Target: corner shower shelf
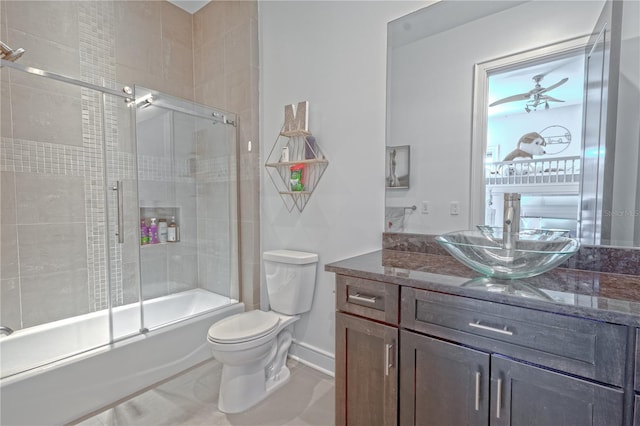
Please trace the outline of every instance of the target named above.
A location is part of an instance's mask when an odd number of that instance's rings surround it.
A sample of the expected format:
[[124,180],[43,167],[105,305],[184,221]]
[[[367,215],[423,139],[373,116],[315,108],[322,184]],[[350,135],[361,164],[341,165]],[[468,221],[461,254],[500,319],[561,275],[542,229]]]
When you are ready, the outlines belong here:
[[[300,130],[280,132],[265,164],[268,173],[289,212],[295,207],[302,212],[309,200],[329,163],[325,157],[319,145],[308,131]],[[290,186],[291,178],[291,167],[297,165],[303,165],[303,179],[304,191],[292,191]],[[289,161],[282,161],[282,154],[285,147],[289,150]]]

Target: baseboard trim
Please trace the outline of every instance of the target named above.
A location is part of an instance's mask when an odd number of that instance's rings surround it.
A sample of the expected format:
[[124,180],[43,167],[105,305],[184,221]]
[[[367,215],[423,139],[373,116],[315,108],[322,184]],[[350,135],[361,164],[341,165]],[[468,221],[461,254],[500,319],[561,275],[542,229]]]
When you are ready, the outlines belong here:
[[301,363],[319,371],[334,378],[335,360],[334,354],[304,342],[299,341],[294,339],[289,351],[289,357]]

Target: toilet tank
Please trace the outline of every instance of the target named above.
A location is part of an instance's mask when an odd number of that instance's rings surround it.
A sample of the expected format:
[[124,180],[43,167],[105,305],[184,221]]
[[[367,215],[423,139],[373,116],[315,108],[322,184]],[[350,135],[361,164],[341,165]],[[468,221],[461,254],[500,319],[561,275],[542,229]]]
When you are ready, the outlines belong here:
[[268,295],[271,309],[276,312],[288,315],[296,315],[310,310],[314,294],[318,254],[287,250],[264,251],[263,257]]

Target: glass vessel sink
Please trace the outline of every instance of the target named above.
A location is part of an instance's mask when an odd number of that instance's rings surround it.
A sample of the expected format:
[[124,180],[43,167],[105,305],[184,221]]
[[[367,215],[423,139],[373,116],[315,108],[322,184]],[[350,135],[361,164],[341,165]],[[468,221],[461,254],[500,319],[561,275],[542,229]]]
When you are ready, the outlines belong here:
[[566,236],[566,232],[555,230],[522,230],[512,238],[513,244],[512,248],[504,248],[503,233],[501,228],[479,227],[480,229],[451,232],[436,237],[436,241],[461,263],[486,276],[505,279],[516,279],[530,277],[544,273],[561,264],[578,251],[580,245],[577,240]]

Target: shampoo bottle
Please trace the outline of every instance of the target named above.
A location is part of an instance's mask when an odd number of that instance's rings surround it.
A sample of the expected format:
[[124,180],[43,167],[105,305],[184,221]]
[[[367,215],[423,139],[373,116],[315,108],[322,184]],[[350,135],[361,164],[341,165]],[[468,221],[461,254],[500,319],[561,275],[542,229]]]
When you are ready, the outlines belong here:
[[166,243],[168,240],[168,229],[167,220],[165,219],[159,219],[158,228],[159,243]]
[[149,233],[150,243],[152,244],[156,244],[159,242],[158,235],[158,228],[157,219],[155,218],[151,218],[150,220]]
[[148,229],[144,218],[140,218],[140,232],[141,242],[140,240],[141,245],[145,245],[149,243]]
[[175,216],[172,216],[171,220],[168,226],[167,233],[167,241],[170,242],[175,242],[179,241],[179,232],[178,227],[175,220]]

